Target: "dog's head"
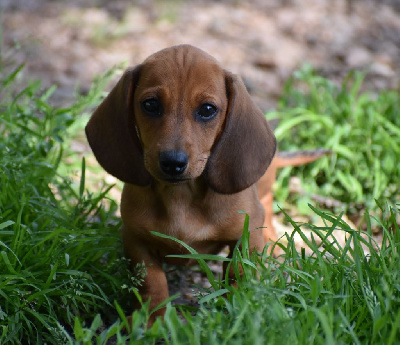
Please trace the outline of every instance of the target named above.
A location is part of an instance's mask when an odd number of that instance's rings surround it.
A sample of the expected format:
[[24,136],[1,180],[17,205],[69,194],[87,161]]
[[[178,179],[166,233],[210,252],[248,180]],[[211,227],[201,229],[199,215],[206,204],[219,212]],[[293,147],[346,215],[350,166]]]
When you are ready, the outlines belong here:
[[90,144],[100,164],[110,173],[125,182],[145,186],[153,180],[168,183],[179,183],[203,176],[213,190],[222,193],[236,193],[255,183],[267,169],[274,155],[276,147],[275,138],[263,114],[254,104],[241,80],[220,67],[216,60],[198,48],[187,45],[183,45],[165,49],[151,56],[140,65],[126,71],[114,88],[93,114],[86,128],[86,133]]

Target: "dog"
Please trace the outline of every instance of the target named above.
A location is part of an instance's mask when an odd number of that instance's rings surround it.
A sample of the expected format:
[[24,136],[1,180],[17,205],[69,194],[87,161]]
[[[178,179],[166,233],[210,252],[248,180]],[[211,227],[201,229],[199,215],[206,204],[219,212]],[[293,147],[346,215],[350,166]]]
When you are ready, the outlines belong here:
[[[85,129],[88,141],[100,165],[109,173],[125,183],[121,197],[122,239],[124,251],[131,262],[132,268],[138,263],[146,263],[147,274],[139,291],[143,302],[150,300],[150,308],[154,309],[169,296],[166,277],[162,267],[163,262],[175,264],[192,264],[190,260],[165,257],[170,254],[187,254],[186,249],[174,241],[153,235],[154,231],[175,237],[192,247],[199,253],[217,253],[227,245],[230,251],[229,258],[242,233],[245,216],[237,211],[242,210],[249,214],[250,248],[261,252],[269,239],[276,239],[271,222],[272,208],[265,223],[265,211],[258,194],[257,181],[264,176],[261,198],[270,195],[276,167],[266,173],[276,153],[276,139],[264,115],[251,99],[244,84],[239,77],[223,69],[215,59],[200,49],[189,45],[179,45],[162,50],[150,56],[140,65],[127,69],[110,93],[93,113]],[[152,313],[150,323],[164,314],[165,309],[160,309]],[[139,301],[135,301],[135,308],[141,307]],[[262,229],[265,224],[270,228]]]

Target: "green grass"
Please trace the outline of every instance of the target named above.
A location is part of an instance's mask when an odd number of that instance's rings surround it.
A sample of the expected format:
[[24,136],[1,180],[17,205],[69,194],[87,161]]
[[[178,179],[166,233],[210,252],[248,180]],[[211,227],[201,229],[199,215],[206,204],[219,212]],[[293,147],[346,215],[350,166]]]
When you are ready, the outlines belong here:
[[[376,217],[365,211],[365,233],[353,228],[342,219],[343,213],[335,214],[310,206],[310,211],[326,225],[298,224],[286,216],[294,231],[286,235],[288,246],[281,246],[284,253],[279,259],[270,258],[266,251],[249,256],[247,218],[244,224],[242,247],[238,246],[230,263],[237,273],[240,264],[245,270],[235,289],[224,279],[215,278],[205,262],[209,259],[228,260],[217,256],[199,255],[190,249],[190,256],[197,259],[210,280],[211,288],[200,293],[200,309],[172,306],[169,300],[164,323],[158,320],[150,330],[145,328],[150,312],[146,304],[132,315],[133,326],[127,323],[132,297],[144,273],[142,266],[133,275],[129,273],[127,262],[122,256],[119,233],[120,221],[115,215],[117,203],[105,197],[110,186],[105,185],[95,193],[88,191],[86,161],[71,150],[72,140],[80,140],[88,112],[101,100],[103,87],[113,72],[97,80],[89,93],[67,108],[54,108],[49,100],[54,89],[40,91],[40,82],[34,82],[22,88],[17,87],[19,75],[24,72],[21,67],[11,73],[0,75],[0,344],[105,344],[109,341],[120,344],[400,344],[400,235],[398,222],[400,211],[389,194],[388,201],[375,203],[380,211]],[[393,95],[380,94],[374,99],[365,100],[374,110],[384,106]],[[319,93],[326,94],[331,84],[313,75],[308,82],[323,84],[318,87]],[[312,254],[307,256],[304,249],[296,249],[294,239],[298,234],[308,246]],[[334,229],[346,234],[346,244],[341,244],[331,235]],[[339,192],[339,188],[333,170],[324,178]],[[363,191],[361,201],[369,205],[370,192],[361,180]],[[383,239],[377,244],[371,232],[374,228],[381,228]],[[382,169],[385,179],[399,185],[398,175],[386,176],[386,170]],[[336,152],[335,157],[320,161],[326,164],[344,159]],[[286,93],[282,101],[287,106],[297,100]],[[312,109],[310,104],[300,103],[296,109]],[[312,238],[305,236],[304,229],[312,229]],[[351,145],[341,140],[341,145],[352,151]],[[341,108],[344,97],[335,100]],[[302,94],[298,102],[312,95]],[[370,164],[360,160],[359,165]]]
[[333,151],[332,155],[323,158],[312,164],[296,168],[284,168],[279,176],[276,197],[281,203],[288,198],[288,183],[290,175],[298,176],[302,179],[304,187],[307,191],[323,195],[340,201],[347,205],[348,213],[355,213],[365,209],[377,209],[374,199],[388,201],[393,205],[400,202],[399,192],[400,170],[400,137],[400,93],[396,90],[386,90],[377,94],[363,90],[364,73],[351,72],[338,87],[326,78],[318,76],[310,66],[306,66],[298,72],[286,83],[284,94],[279,103],[278,111],[269,113],[266,118],[281,120],[275,132],[281,150],[312,149],[322,147]]
[[[244,267],[244,276],[238,279],[237,290],[228,283],[217,281],[202,260],[211,258],[207,255],[191,254],[191,257],[199,260],[210,278],[214,290],[200,299],[201,306],[194,315],[183,307],[184,321],[179,317],[175,308],[168,304],[164,324],[158,322],[148,331],[134,327],[131,335],[120,335],[120,339],[133,344],[154,344],[161,339],[167,344],[373,344],[398,344],[400,333],[400,275],[398,269],[400,262],[400,233],[395,217],[399,213],[399,209],[385,208],[384,219],[376,220],[382,226],[384,238],[381,245],[377,244],[371,235],[371,228],[368,228],[367,236],[361,236],[360,232],[350,228],[340,217],[316,209],[312,210],[326,221],[332,222],[332,226],[312,227],[314,237],[321,241],[307,240],[302,228],[293,222],[294,232],[289,238],[284,257],[279,260],[269,257],[266,252],[249,257],[246,247],[248,243],[248,228],[244,225],[243,250],[237,249],[230,264]],[[96,339],[99,344],[101,337],[94,332],[101,326],[98,318],[91,328],[86,328],[79,339],[82,343],[89,344],[89,339]],[[309,257],[295,249],[294,233],[299,233],[307,242],[313,253]],[[346,245],[340,246],[331,235],[332,231],[338,228],[347,233]],[[143,313],[134,313],[137,326],[143,322]],[[365,257],[362,245],[371,252]],[[110,327],[110,332],[116,332],[116,325]],[[88,342],[83,341],[83,333],[87,336]],[[372,222],[371,216],[366,218]]]
[[105,186],[96,194],[85,191],[85,159],[81,164],[82,177],[79,184],[58,172],[67,169],[64,158],[70,156],[70,129],[79,124],[83,111],[98,103],[105,83],[112,73],[97,81],[86,96],[77,98],[77,102],[68,108],[57,108],[50,105],[48,100],[55,88],[40,93],[40,82],[34,82],[18,91],[13,87],[22,72],[22,65],[12,73],[1,76],[0,127],[0,343],[40,343],[45,341],[49,343],[61,343],[68,329],[72,329],[75,317],[90,318],[99,312],[112,307],[114,295],[128,295],[128,289],[121,289],[123,284],[129,284],[130,276],[125,263],[117,264],[121,260],[118,228],[121,221],[114,216],[117,206],[114,201],[103,203],[109,187]]

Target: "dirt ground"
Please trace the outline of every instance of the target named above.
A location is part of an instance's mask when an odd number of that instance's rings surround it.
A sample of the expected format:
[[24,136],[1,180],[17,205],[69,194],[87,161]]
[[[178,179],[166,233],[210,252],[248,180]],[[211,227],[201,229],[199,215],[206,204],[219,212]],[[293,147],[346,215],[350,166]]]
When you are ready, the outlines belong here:
[[[53,100],[58,104],[69,104],[74,98],[76,86],[81,93],[87,91],[94,77],[116,64],[125,62],[129,65],[138,64],[153,52],[175,44],[188,43],[200,47],[218,59],[225,68],[242,76],[252,96],[264,111],[273,109],[281,93],[284,82],[294,70],[309,61],[322,75],[338,81],[351,69],[360,69],[368,71],[367,86],[372,89],[399,88],[400,70],[400,0],[252,0],[248,1],[232,0],[187,0],[138,0],[134,1],[122,0],[109,1],[105,0],[0,0],[0,17],[2,25],[2,44],[3,66],[13,66],[17,63],[25,62],[24,78],[29,79],[42,79],[44,88],[54,84],[58,86]],[[175,271],[170,274],[183,295],[193,295],[186,276]],[[204,277],[196,271],[188,279],[204,286]]]
[[273,109],[281,92],[283,83],[292,72],[306,62],[311,62],[320,73],[338,80],[351,68],[368,70],[372,88],[393,88],[398,86],[400,65],[400,0],[253,0],[249,1],[231,0],[210,1],[204,0],[185,1],[181,0],[118,0],[114,1],[98,0],[2,0],[0,4],[3,33],[2,50],[7,59],[26,63],[25,74],[27,78],[42,78],[44,86],[57,84],[56,100],[68,103],[73,98],[76,84],[83,93],[89,86],[94,77],[116,64],[126,62],[130,65],[136,65],[153,52],[175,44],[190,43],[203,49],[215,57],[228,69],[242,76],[252,95],[263,110]]

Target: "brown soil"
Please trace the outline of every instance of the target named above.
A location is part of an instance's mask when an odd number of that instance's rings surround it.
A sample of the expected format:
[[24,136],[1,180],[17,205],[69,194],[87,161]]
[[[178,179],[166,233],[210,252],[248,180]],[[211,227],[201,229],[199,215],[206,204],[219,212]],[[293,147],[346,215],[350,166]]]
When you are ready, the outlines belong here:
[[82,0],[59,1],[53,0],[2,0],[3,50],[10,60],[26,63],[25,75],[30,78],[41,78],[46,86],[57,84],[56,99],[67,103],[73,98],[76,85],[83,91],[87,90],[94,77],[116,64],[126,61],[128,65],[136,65],[153,52],[171,45],[189,43],[202,48],[214,56],[228,69],[242,76],[248,88],[263,110],[274,108],[276,100],[280,95],[283,83],[292,72],[306,62],[310,62],[324,75],[337,79],[353,68],[368,70],[372,88],[393,88],[399,84],[400,56],[400,2],[396,0],[379,1],[365,0],[271,0],[267,1],[259,0],[244,1],[226,0],[215,1],[205,0],[192,1],[174,0],[167,1],[145,0],[130,1]]

